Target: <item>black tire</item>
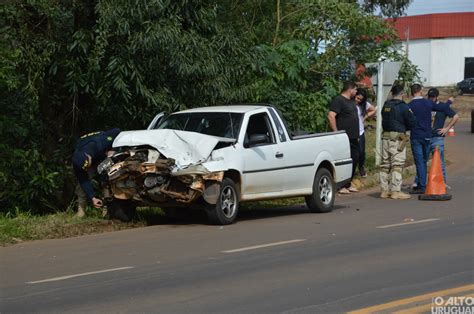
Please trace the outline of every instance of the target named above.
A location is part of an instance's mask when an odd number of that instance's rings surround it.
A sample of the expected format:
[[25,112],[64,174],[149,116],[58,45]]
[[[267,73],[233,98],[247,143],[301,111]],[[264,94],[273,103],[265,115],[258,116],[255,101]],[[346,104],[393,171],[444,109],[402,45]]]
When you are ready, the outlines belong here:
[[231,178],[225,178],[221,183],[220,190],[217,202],[215,205],[209,205],[206,207],[206,211],[209,221],[213,224],[222,225],[226,225],[234,223],[236,219],[238,213],[239,205],[239,190],[237,186]]
[[167,217],[173,219],[182,220],[188,218],[189,218],[189,209],[177,207],[166,207],[162,209]]
[[114,199],[108,206],[108,215],[110,219],[117,219],[123,222],[128,222],[132,221],[135,217],[136,213],[136,206],[132,201],[128,200],[120,200]]
[[316,213],[324,213],[331,212],[335,199],[336,190],[336,186],[333,178],[331,173],[328,169],[324,168],[320,168],[316,173],[313,184],[313,191],[312,195],[305,197],[306,203],[310,211]]
[[472,109],[471,112],[471,133],[474,133],[474,109]]

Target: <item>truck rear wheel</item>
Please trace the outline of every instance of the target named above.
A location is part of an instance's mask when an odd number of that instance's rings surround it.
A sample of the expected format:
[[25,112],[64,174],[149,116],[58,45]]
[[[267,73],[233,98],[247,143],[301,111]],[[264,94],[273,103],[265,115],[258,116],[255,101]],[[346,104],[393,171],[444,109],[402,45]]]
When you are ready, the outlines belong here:
[[132,201],[126,200],[120,200],[114,199],[108,206],[108,214],[110,219],[117,219],[123,222],[130,222],[135,217],[136,213],[136,206]]
[[310,211],[316,213],[326,213],[331,211],[335,200],[335,196],[336,186],[333,178],[331,173],[328,169],[324,168],[320,168],[316,173],[313,184],[313,191],[312,195],[305,197],[306,203]]
[[225,178],[221,183],[219,195],[217,201],[216,205],[207,205],[206,211],[209,221],[213,224],[222,225],[226,225],[234,223],[238,213],[239,205],[239,198],[238,187],[231,178]]

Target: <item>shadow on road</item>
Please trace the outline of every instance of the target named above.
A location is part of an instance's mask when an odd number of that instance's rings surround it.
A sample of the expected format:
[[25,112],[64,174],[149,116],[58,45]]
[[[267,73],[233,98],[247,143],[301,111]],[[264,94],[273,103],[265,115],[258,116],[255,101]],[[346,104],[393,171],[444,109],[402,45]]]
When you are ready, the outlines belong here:
[[[173,212],[168,215],[162,215],[146,213],[138,213],[140,220],[145,222],[148,226],[155,225],[210,225],[204,210],[196,210],[182,209]],[[242,221],[248,221],[260,219],[269,219],[279,217],[306,214],[310,213],[305,205],[291,205],[291,206],[271,208],[251,208],[253,209],[243,208],[240,210],[237,218],[237,222]],[[346,208],[348,206],[339,205],[335,205],[332,211],[335,211]],[[314,215],[320,215],[315,213]]]

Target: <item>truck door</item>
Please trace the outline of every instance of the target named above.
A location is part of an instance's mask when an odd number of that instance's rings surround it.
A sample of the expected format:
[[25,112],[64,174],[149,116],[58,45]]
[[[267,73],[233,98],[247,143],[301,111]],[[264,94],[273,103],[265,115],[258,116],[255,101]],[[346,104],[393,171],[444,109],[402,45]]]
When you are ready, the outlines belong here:
[[274,108],[268,108],[276,128],[278,130],[279,148],[279,152],[285,156],[281,158],[286,167],[286,173],[284,182],[282,188],[283,194],[292,193],[299,193],[301,191],[312,187],[315,172],[314,167],[314,161],[316,157],[316,152],[320,150],[315,145],[317,140],[313,139],[292,141],[289,140],[284,131],[284,126],[278,117],[282,114],[278,114]]
[[278,143],[267,112],[253,114],[249,118],[243,144],[244,163],[243,176],[244,183],[243,186],[243,194],[252,194],[277,192],[282,190],[285,174],[286,172],[282,154],[278,150]]

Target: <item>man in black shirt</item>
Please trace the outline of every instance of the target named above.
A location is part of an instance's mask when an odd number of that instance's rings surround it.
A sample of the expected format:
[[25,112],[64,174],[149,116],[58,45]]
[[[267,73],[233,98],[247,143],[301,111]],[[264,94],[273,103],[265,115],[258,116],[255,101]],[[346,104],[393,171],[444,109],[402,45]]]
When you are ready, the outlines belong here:
[[[350,144],[351,156],[353,166],[352,169],[352,178],[355,172],[355,166],[359,158],[359,145],[358,141],[359,137],[359,123],[356,105],[354,100],[357,90],[355,83],[351,82],[344,82],[343,89],[340,95],[336,96],[331,102],[329,107],[328,120],[332,131],[345,130],[348,136]],[[351,192],[359,192],[356,188],[352,187],[350,183],[349,183],[338,192],[344,194],[348,194]]]

